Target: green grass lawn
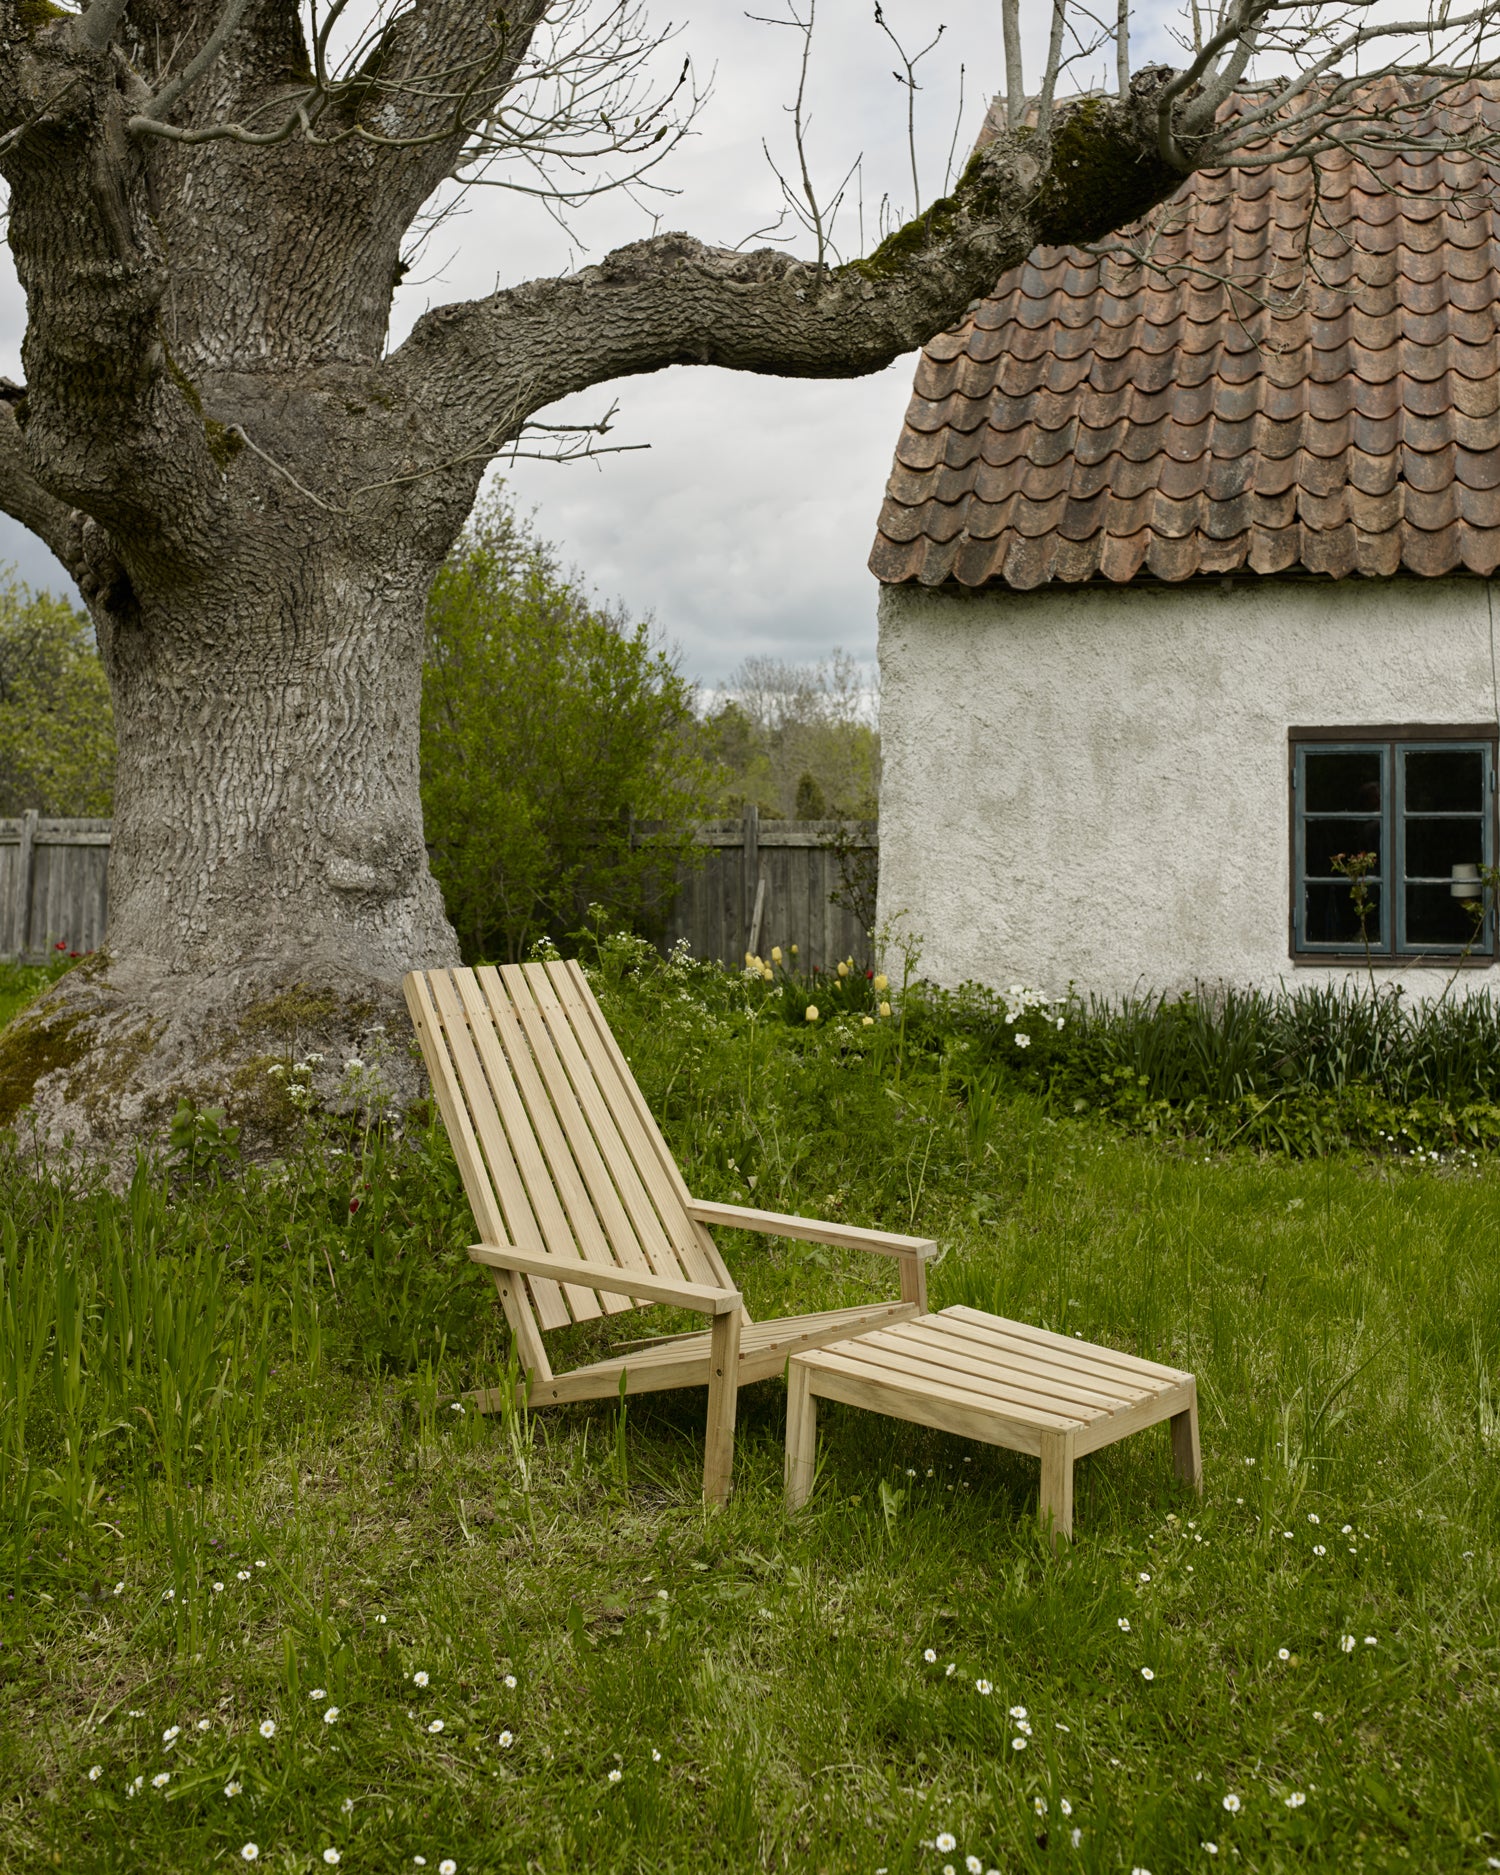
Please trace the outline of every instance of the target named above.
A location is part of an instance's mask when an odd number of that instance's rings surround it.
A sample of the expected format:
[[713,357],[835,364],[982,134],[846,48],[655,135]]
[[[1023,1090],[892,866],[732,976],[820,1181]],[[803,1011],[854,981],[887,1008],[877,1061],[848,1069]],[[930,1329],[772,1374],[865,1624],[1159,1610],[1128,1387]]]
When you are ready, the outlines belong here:
[[[203,1183],[144,1173],[124,1198],[39,1182],[20,1156],[0,1165],[1,1868],[191,1872],[255,1859],[274,1870],[479,1871],[943,1870],[1476,1869],[1499,1866],[1500,1173],[1350,1157],[1297,1163],[1134,1140],[1019,1098],[962,1105],[945,1049],[910,1050],[852,1018],[803,1033],[685,971],[614,972],[601,994],[695,1190],[938,1236],[932,1300],[1002,1311],[1194,1369],[1200,1380],[1205,1486],[1201,1502],[1173,1482],[1164,1426],[1079,1463],[1075,1544],[1054,1560],[1035,1530],[1036,1462],[855,1412],[823,1408],[820,1487],[794,1521],[781,1509],[782,1384],[742,1393],[735,1498],[720,1514],[699,1506],[703,1396],[686,1393],[495,1420],[453,1410],[443,1397],[503,1370],[507,1344],[442,1139],[415,1134],[398,1148],[330,1131],[281,1172]],[[725,1253],[756,1315],[858,1300],[894,1280],[887,1261],[726,1234]]]

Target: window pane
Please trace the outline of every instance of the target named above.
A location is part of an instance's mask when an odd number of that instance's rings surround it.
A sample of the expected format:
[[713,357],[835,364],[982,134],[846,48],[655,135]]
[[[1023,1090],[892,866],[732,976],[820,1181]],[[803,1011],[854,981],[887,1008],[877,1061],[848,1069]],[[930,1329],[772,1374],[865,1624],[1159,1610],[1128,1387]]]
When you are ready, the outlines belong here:
[[1375,854],[1374,873],[1381,872],[1381,821],[1377,819],[1334,818],[1322,819],[1308,818],[1305,828],[1305,872],[1312,876],[1328,876],[1334,872],[1333,859],[1341,855],[1348,859],[1360,853]]
[[[1358,949],[1362,943],[1359,919],[1352,906],[1349,885],[1342,881],[1331,883],[1309,882],[1305,889],[1303,940],[1309,943],[1339,943]],[[1366,917],[1366,930],[1371,948],[1379,948],[1381,941],[1381,892],[1379,886],[1368,886],[1370,902]]]
[[1483,757],[1481,751],[1473,749],[1443,750],[1405,751],[1405,804],[1408,812],[1479,812],[1483,806]]
[[1377,749],[1340,749],[1308,751],[1305,756],[1306,810],[1311,813],[1379,813],[1381,806],[1381,755]]
[[1477,817],[1461,817],[1408,818],[1406,829],[1405,873],[1408,878],[1448,879],[1455,863],[1481,864],[1483,860],[1483,822]]
[[1447,884],[1420,884],[1406,886],[1406,943],[1409,948],[1441,944],[1463,947],[1475,933],[1475,918],[1469,907],[1479,912],[1484,901],[1478,899],[1468,900],[1454,899]]

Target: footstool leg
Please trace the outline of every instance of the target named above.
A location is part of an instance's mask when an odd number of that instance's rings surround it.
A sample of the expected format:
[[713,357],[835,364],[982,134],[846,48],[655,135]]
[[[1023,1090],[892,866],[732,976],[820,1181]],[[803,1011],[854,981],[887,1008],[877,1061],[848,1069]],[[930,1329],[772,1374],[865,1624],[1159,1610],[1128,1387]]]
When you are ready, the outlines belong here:
[[1041,1434],[1040,1520],[1044,1530],[1049,1533],[1054,1551],[1063,1540],[1072,1540],[1074,1436],[1071,1432]]
[[1201,1497],[1202,1491],[1202,1475],[1196,1388],[1194,1384],[1191,1392],[1189,1405],[1185,1410],[1171,1417],[1170,1423],[1174,1468],[1177,1476],[1183,1483],[1190,1484]]
[[803,1506],[812,1492],[815,1472],[817,1405],[811,1390],[811,1376],[794,1357],[789,1363],[785,1471],[785,1501],[787,1510],[792,1513]]

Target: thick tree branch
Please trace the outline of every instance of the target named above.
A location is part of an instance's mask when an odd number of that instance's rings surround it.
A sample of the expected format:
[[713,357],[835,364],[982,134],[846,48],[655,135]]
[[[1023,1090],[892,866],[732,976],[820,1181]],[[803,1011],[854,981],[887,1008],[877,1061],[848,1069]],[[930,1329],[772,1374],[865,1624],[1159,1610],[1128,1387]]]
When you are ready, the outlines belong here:
[[795,376],[850,377],[879,369],[950,324],[1041,241],[1105,233],[1136,218],[1171,192],[1181,178],[1155,157],[1154,74],[1141,74],[1128,107],[1101,100],[1059,111],[1053,138],[1007,131],[973,159],[956,190],[889,238],[869,257],[830,271],[770,249],[751,253],[709,248],[682,234],[666,234],[633,245],[566,279],[540,281],[426,315],[390,363],[409,394],[469,425],[476,442],[491,433],[498,451],[509,425],[567,394],[612,379],[683,363]]
[[19,415],[24,408],[25,388],[0,377],[0,509],[38,536],[60,560],[68,560],[72,534],[70,506],[45,491],[33,478],[27,465]]

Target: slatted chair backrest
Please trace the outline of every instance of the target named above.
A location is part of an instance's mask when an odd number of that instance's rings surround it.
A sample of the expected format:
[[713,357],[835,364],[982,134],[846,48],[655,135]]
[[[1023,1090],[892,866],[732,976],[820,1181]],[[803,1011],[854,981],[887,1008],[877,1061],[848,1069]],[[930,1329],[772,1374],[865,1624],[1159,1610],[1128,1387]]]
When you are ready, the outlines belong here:
[[[708,1232],[687,1215],[688,1190],[578,964],[558,962],[414,972],[405,979],[407,1000],[481,1240],[700,1283],[733,1286]],[[629,1298],[533,1277],[507,1277],[499,1289],[525,1365],[546,1370],[536,1333],[637,1306]]]

